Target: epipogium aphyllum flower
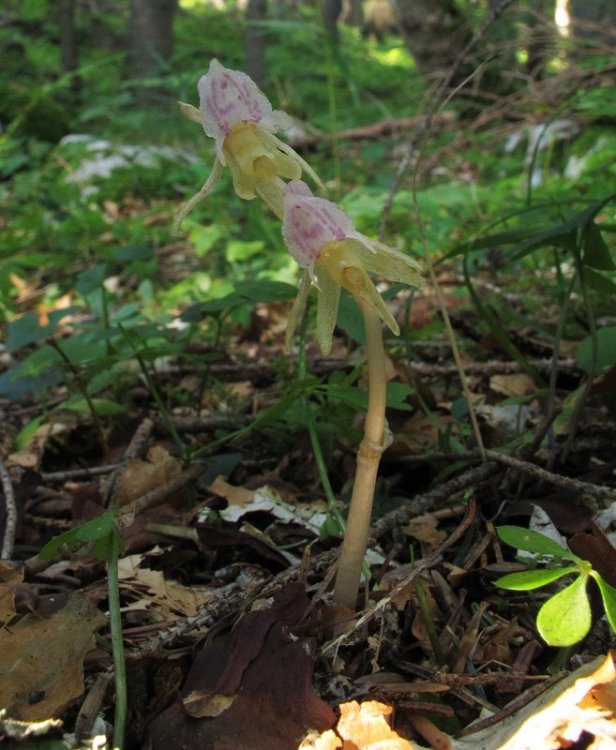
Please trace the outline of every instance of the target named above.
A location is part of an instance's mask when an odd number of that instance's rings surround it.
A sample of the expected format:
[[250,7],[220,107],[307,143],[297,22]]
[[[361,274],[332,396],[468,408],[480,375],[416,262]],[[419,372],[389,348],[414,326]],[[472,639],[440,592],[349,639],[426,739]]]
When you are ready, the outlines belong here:
[[208,73],[200,78],[198,85],[200,100],[199,109],[185,103],[180,103],[183,112],[190,119],[202,124],[206,134],[216,140],[216,156],[212,172],[198,193],[185,204],[176,219],[176,229],[195,205],[209,194],[220,177],[223,167],[228,165],[231,170],[235,192],[243,199],[253,199],[258,195],[278,217],[282,219],[282,202],[284,183],[281,178],[290,180],[299,179],[304,171],[322,188],[321,181],[309,165],[289,146],[273,134],[294,124],[292,118],[284,112],[273,109],[271,103],[247,74],[226,68],[214,58],[210,63]]
[[369,397],[363,438],[358,451],[357,466],[346,529],[339,560],[333,600],[351,609],[355,608],[368,537],[374,492],[380,458],[390,440],[385,421],[386,395],[385,357],[381,321],[395,334],[399,334],[399,327],[368,274],[375,273],[390,280],[416,286],[424,285],[416,260],[356,231],[350,218],[339,206],[327,200],[313,196],[308,186],[300,181],[292,181],[286,186],[284,196],[283,235],[288,248],[301,267],[305,269],[297,299],[291,314],[287,331],[288,348],[296,325],[303,315],[311,284],[317,288],[317,338],[324,354],[329,352],[337,316],[341,286],[353,295],[362,313],[366,332],[366,349]]

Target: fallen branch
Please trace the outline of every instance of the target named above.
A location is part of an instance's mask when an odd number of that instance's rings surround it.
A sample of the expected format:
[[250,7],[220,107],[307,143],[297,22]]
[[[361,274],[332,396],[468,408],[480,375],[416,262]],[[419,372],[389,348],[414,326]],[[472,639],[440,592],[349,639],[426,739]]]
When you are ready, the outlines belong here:
[[[392,119],[371,125],[347,129],[336,134],[336,140],[352,140],[375,139],[392,134],[397,134],[401,131],[415,129],[423,126],[427,116],[421,115],[415,115],[406,117]],[[304,134],[288,141],[295,150],[302,150],[323,142],[333,142],[334,136],[329,133]],[[438,124],[449,124],[455,120],[455,113],[448,111],[444,111],[437,114],[432,120]]]
[[18,514],[13,487],[9,473],[4,463],[0,458],[0,478],[4,495],[6,515],[5,518],[5,530],[0,558],[6,560],[11,560],[13,552]]

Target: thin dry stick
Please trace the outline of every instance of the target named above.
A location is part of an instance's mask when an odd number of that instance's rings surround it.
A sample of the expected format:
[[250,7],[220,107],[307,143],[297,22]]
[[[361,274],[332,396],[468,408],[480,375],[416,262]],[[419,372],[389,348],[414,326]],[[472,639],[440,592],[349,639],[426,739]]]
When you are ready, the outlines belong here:
[[121,514],[123,519],[128,519],[135,514],[142,512],[160,503],[169,495],[181,489],[195,480],[204,473],[205,469],[202,464],[196,463],[181,474],[163,485],[134,500],[121,508]]
[[10,476],[4,462],[0,458],[0,478],[4,496],[6,517],[5,518],[5,530],[0,558],[6,560],[10,560],[13,553],[17,521],[18,515],[14,492]]
[[334,601],[350,609],[355,609],[370,524],[374,492],[380,459],[384,450],[386,395],[386,382],[385,356],[380,318],[371,306],[358,300],[362,311],[366,333],[366,350],[369,386],[368,408],[364,428],[364,437],[360,445],[357,457],[357,465],[345,535],[342,544],[334,592]]
[[434,510],[439,504],[447,502],[459,493],[470,488],[476,489],[480,483],[501,470],[498,463],[490,461],[473,468],[436,487],[430,491],[416,496],[408,501],[404,505],[389,513],[377,522],[373,528],[370,541],[379,539],[394,528],[407,523],[414,516]]
[[562,488],[581,493],[593,494],[612,501],[616,500],[616,489],[555,474],[531,463],[494,451],[490,450],[486,452],[489,459],[499,462],[528,474],[539,480],[545,481]]
[[107,481],[105,491],[105,506],[111,505],[120,482],[130,463],[130,461],[145,453],[145,448],[154,429],[155,423],[151,418],[146,417],[140,424],[133,435],[129,444],[125,450],[122,460]]
[[88,479],[93,477],[113,473],[121,464],[109,464],[96,467],[83,468],[63,471],[41,473],[41,479],[44,483],[61,482],[72,480]]

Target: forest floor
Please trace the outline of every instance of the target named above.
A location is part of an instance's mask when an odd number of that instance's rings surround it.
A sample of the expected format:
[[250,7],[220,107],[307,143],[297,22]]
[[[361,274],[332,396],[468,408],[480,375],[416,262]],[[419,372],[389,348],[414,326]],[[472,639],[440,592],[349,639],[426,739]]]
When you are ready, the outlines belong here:
[[[498,536],[494,527],[510,524],[556,532],[612,586],[616,586],[616,553],[609,537],[616,523],[615,420],[601,400],[616,369],[597,379],[574,415],[569,400],[583,381],[583,372],[565,352],[555,363],[550,352],[519,330],[516,344],[544,379],[555,378],[550,412],[536,382],[473,325],[473,315],[452,312],[487,451],[482,459],[465,419],[456,409],[460,385],[446,340],[416,341],[410,359],[395,350],[388,358],[391,380],[411,387],[387,416],[394,439],[382,462],[369,550],[370,582],[362,587],[356,612],[342,610],[330,601],[339,540],[321,532],[328,513],[308,438],[297,415],[293,427],[274,421],[260,425],[256,417],[280,398],[282,338],[287,305],[257,305],[249,326],[239,327],[208,367],[206,381],[189,367],[167,360],[155,376],[162,389],[185,394],[164,420],[144,381],[134,383],[126,394],[129,411],[95,420],[46,405],[47,417],[27,449],[9,454],[2,471],[4,541],[16,552],[0,563],[0,703],[25,724],[0,720],[0,734],[24,747],[61,747],[57,725],[44,724],[48,746],[27,739],[34,722],[53,717],[85,747],[113,721],[114,687],[109,618],[106,531],[93,525],[114,505],[122,539],[118,573],[127,678],[128,716],[125,747],[294,750],[309,730],[314,731],[303,747],[388,748],[608,748],[615,742],[616,680],[610,651],[616,644],[591,581],[592,628],[578,645],[549,647],[537,632],[536,613],[549,594],[564,589],[563,579],[535,591],[505,591],[493,583],[499,576],[528,567]],[[324,435],[324,451],[337,498],[349,498],[360,410],[345,427]],[[357,368],[357,349],[337,336],[331,358],[321,358],[308,346],[309,372],[321,381]],[[2,402],[8,433],[15,434],[42,410],[39,402]],[[413,304],[412,328],[439,316],[433,296],[425,291]],[[37,555],[50,538],[91,521],[46,560]],[[180,461],[172,431],[197,459]],[[333,401],[318,416],[347,419]],[[451,268],[440,282],[455,284]]]

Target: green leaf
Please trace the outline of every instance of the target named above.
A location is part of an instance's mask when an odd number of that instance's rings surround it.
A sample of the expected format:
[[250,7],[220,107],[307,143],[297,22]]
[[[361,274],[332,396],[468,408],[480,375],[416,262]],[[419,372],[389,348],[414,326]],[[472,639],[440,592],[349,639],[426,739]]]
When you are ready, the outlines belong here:
[[39,427],[45,422],[45,415],[39,415],[32,420],[24,427],[19,431],[14,440],[14,446],[18,451],[27,449],[31,443]]
[[586,636],[590,629],[592,620],[590,605],[586,591],[586,586],[588,575],[580,575],[573,583],[546,601],[539,611],[537,618],[537,627],[541,637],[551,646],[570,646],[576,644]]
[[43,546],[39,553],[39,557],[45,561],[61,555],[66,550],[72,552],[84,547],[100,559],[107,560],[111,547],[112,535],[118,533],[113,512],[109,510],[100,516],[59,535]]
[[613,632],[616,633],[616,589],[607,583],[597,571],[592,571],[591,574],[595,580],[599,588],[608,621]]
[[401,411],[413,411],[414,407],[408,403],[408,397],[415,394],[416,390],[412,387],[404,383],[391,382],[387,384],[387,406]]
[[503,576],[493,583],[500,588],[520,591],[535,589],[548,584],[562,577],[567,574],[577,572],[578,568],[572,566],[569,566],[557,569],[546,569],[528,570],[514,573]]
[[520,550],[553,557],[568,559],[576,562],[580,559],[569,551],[546,536],[537,532],[524,528],[511,525],[498,526],[496,530],[500,539],[507,544]]
[[101,263],[95,265],[80,273],[77,278],[76,287],[77,291],[85,297],[95,291],[100,290],[107,275],[107,267],[105,263]]
[[154,255],[153,249],[151,246],[143,244],[129,244],[116,250],[113,255],[114,260],[121,262],[137,261],[146,261],[151,259]]
[[343,290],[340,301],[337,324],[341,328],[354,340],[362,344],[365,344],[365,332],[362,315],[354,298]]
[[189,236],[191,242],[198,257],[203,257],[216,243],[224,234],[223,229],[216,224],[212,224],[204,226],[198,225],[191,228]]
[[71,312],[75,308],[65,308],[61,310],[53,311],[49,316],[49,320],[45,325],[41,325],[39,321],[39,316],[34,312],[30,312],[9,323],[8,328],[8,334],[6,343],[8,351],[15,351],[23,347],[43,340],[53,333],[58,320]]
[[258,254],[262,253],[264,248],[264,242],[260,240],[247,241],[234,239],[228,242],[225,252],[225,256],[230,263],[245,261]]
[[607,276],[592,269],[593,268],[586,267],[584,273],[585,279],[587,286],[601,294],[608,295],[612,295],[616,296],[616,284]]
[[186,308],[181,314],[180,319],[184,322],[199,322],[209,315],[215,315],[243,304],[247,301],[237,293],[231,293],[219,298],[213,299],[208,301],[195,303]]
[[598,270],[614,270],[616,267],[612,258],[608,247],[597,224],[592,220],[588,225],[584,237],[584,264]]
[[[125,407],[114,401],[102,398],[93,398],[89,400],[97,414],[101,416],[112,416],[125,412]],[[86,415],[90,415],[90,406],[84,397],[79,396],[69,399],[66,403],[59,405],[64,408],[78,412]]]
[[273,302],[284,301],[295,298],[297,290],[293,285],[283,282],[265,279],[267,280],[247,281],[239,282],[235,284],[235,291],[239,294],[254,302]]
[[[598,350],[596,368],[598,373],[609,367],[616,361],[616,326],[607,326],[598,330],[596,334],[597,338],[597,346]],[[592,337],[589,336],[580,342],[577,349],[576,358],[580,366],[588,372],[591,368],[592,364]]]

